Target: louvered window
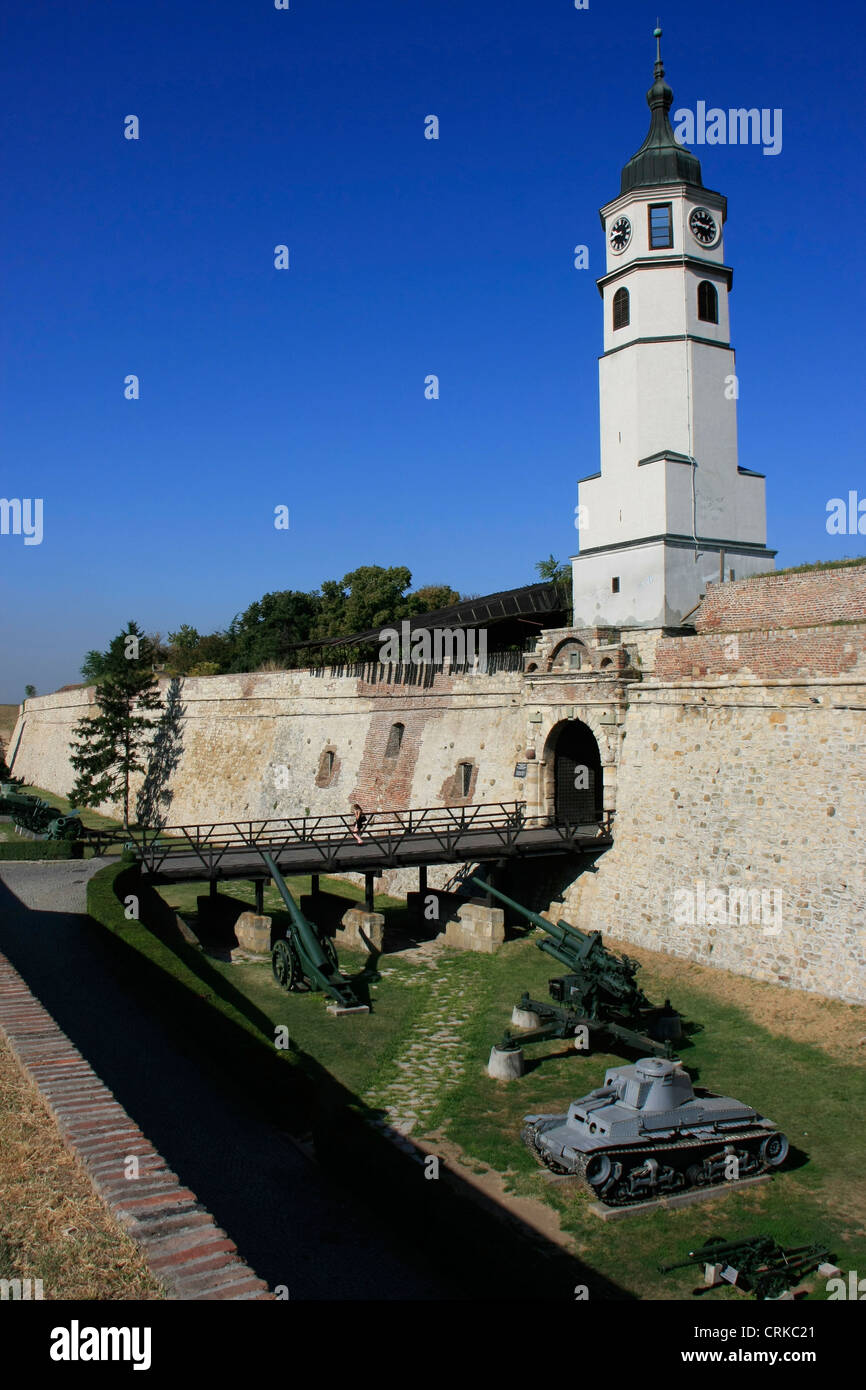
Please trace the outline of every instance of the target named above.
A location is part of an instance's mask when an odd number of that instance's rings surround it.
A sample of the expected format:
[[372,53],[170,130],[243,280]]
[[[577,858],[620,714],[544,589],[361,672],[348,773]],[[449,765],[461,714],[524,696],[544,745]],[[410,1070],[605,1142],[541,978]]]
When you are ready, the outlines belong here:
[[620,287],[616,292],[613,298],[613,329],[617,330],[629,325],[630,319],[630,301],[629,290]]

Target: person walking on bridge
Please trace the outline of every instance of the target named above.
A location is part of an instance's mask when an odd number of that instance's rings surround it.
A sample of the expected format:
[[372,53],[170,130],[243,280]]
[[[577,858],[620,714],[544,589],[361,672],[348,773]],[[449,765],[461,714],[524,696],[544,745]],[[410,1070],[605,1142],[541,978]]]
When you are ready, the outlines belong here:
[[368,819],[366,815],[363,811],[359,803],[355,802],[352,807],[354,815],[352,834],[358,843],[362,844],[361,833]]

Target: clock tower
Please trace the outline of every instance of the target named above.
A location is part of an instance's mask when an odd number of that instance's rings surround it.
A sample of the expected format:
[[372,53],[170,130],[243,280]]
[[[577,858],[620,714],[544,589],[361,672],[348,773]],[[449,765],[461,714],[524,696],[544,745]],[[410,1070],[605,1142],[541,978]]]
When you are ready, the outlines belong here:
[[674,95],[665,80],[660,51],[661,30],[656,28],[657,51],[653,84],[647,95],[652,117],[646,141],[622,170],[620,194],[599,211],[606,240],[606,273],[597,282],[604,306],[604,350],[599,361],[601,470],[579,481],[580,553],[573,559],[574,619],[576,626],[664,627],[678,624],[695,606],[709,583],[772,570],[775,552],[766,548],[765,475],[738,466],[736,410],[738,383],[730,337],[728,301],[733,275],[724,258],[725,197],[704,187],[698,158],[676,141],[668,116]]

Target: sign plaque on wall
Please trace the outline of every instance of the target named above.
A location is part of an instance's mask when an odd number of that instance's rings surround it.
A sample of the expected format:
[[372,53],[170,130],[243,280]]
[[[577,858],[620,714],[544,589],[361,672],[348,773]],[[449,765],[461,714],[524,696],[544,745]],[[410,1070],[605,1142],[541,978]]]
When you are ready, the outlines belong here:
[[520,762],[515,765],[514,774],[514,778],[526,778],[527,772],[527,762]]

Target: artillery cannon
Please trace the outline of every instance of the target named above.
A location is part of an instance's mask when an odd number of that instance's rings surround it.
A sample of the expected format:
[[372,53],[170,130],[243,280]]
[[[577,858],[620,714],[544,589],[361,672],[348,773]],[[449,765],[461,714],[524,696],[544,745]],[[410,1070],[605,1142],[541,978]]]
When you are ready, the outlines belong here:
[[[332,1011],[337,1014],[369,1012],[369,1006],[358,999],[351,984],[341,974],[335,947],[330,937],[322,930],[306,919],[295,902],[271,854],[262,851],[262,858],[292,918],[285,937],[277,941],[272,952],[272,965],[274,976],[280,985],[288,991],[321,990],[335,1001]],[[375,973],[367,978],[380,978]]]
[[68,813],[64,813],[46,801],[19,791],[17,785],[4,782],[0,787],[0,813],[11,815],[16,826],[40,837],[52,840],[75,840],[81,836],[82,825],[78,812],[71,809]]
[[534,1015],[540,1025],[516,1034],[508,1030],[493,1052],[513,1052],[532,1042],[553,1038],[573,1037],[584,1027],[588,1040],[598,1034],[645,1055],[672,1056],[672,1044],[682,1039],[681,1018],[666,999],[663,1009],[652,1005],[635,982],[639,964],[625,955],[619,956],[603,945],[601,932],[586,933],[561,919],[555,924],[529,910],[479,878],[469,880],[486,893],[493,895],[543,931],[545,937],[535,943],[539,949],[570,969],[569,973],[550,979],[547,985],[553,1004],[532,999],[526,992],[514,1010]]
[[701,1247],[689,1252],[685,1260],[658,1266],[660,1273],[666,1273],[691,1266],[704,1266],[706,1287],[712,1287],[723,1281],[753,1293],[757,1300],[777,1299],[807,1275],[833,1259],[832,1252],[816,1243],[786,1250],[770,1235],[758,1235],[753,1237],[729,1242],[720,1237],[709,1238]]

